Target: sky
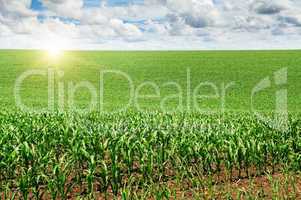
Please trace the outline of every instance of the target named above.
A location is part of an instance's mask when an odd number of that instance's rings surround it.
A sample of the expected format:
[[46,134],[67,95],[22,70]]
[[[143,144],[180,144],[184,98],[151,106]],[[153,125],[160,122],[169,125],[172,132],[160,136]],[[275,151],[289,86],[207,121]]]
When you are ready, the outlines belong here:
[[53,48],[83,50],[212,50],[235,49],[301,49],[301,0],[295,0],[0,0],[0,49],[42,49]]

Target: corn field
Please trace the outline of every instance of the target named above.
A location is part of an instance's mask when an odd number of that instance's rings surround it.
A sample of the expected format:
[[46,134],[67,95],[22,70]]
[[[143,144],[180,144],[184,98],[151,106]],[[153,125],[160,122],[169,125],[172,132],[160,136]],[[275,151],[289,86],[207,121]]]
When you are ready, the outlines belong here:
[[[0,198],[5,199],[113,199],[175,199],[179,198],[206,199],[229,199],[239,197],[252,199],[252,197],[270,198],[279,197],[280,193],[292,199],[298,198],[298,188],[296,188],[301,167],[301,117],[297,114],[291,114],[289,118],[288,131],[278,131],[267,126],[250,113],[228,114],[220,115],[216,114],[184,113],[168,114],[156,112],[143,113],[135,112],[108,114],[44,113],[40,114],[2,111],[0,115]],[[223,187],[231,187],[231,183],[248,179],[249,191],[241,191],[236,188],[223,193]],[[255,184],[256,178],[266,176],[272,191],[266,194],[264,185],[259,186]],[[283,174],[283,179],[277,179],[274,174]],[[281,184],[283,188],[279,188],[279,182],[287,181],[287,184]]]

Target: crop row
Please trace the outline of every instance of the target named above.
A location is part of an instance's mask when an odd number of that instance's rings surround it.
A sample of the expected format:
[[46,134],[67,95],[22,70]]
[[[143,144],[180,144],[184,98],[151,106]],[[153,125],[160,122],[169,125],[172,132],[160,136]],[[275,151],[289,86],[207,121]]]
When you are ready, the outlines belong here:
[[267,172],[273,173],[284,168],[290,171],[301,171],[301,118],[298,114],[289,116],[288,130],[282,131],[273,129],[249,113],[215,115],[192,113],[186,113],[168,114],[152,112],[144,113],[132,112],[113,114],[106,114],[92,113],[88,114],[64,113],[47,113],[39,114],[1,111],[0,120],[0,194],[13,198],[14,194],[25,199],[32,198],[39,199],[47,197],[54,199],[60,198],[65,199],[76,190],[79,194],[85,193],[94,197],[95,193],[100,193],[106,196],[110,194],[117,196],[126,188],[135,188],[140,189],[149,184],[158,184],[171,181],[186,183],[190,186],[194,184],[191,180],[202,181],[209,177],[215,176],[214,182],[224,182],[234,180],[238,178],[259,176]]

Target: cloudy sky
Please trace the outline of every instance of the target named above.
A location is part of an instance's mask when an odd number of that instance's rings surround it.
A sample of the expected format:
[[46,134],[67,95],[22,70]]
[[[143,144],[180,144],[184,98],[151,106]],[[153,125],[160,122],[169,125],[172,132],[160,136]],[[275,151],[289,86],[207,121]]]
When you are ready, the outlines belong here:
[[0,0],[0,48],[4,49],[35,48],[39,49],[47,48],[51,44],[66,49],[122,49],[126,50],[141,49],[151,50],[160,49],[269,49],[301,49],[301,0],[296,0]]

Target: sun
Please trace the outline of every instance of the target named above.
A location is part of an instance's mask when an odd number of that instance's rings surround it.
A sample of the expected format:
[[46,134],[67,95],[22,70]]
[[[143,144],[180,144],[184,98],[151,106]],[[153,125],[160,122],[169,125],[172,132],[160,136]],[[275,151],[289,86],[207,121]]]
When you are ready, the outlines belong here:
[[45,50],[46,50],[49,56],[52,57],[58,57],[62,55],[64,51],[63,47],[55,43],[53,44],[48,44]]
[[62,54],[63,52],[64,51],[58,48],[52,47],[54,48],[51,48],[47,49],[48,54],[53,57],[56,57]]
[[68,48],[68,43],[66,39],[58,38],[60,37],[56,37],[54,38],[50,38],[46,41],[44,43],[43,48],[47,53],[49,57],[53,59],[62,56],[64,52],[64,50]]

